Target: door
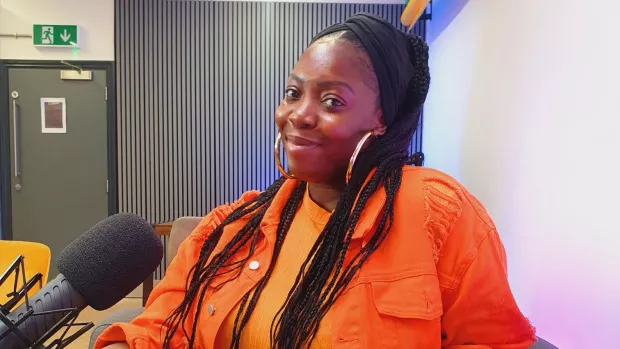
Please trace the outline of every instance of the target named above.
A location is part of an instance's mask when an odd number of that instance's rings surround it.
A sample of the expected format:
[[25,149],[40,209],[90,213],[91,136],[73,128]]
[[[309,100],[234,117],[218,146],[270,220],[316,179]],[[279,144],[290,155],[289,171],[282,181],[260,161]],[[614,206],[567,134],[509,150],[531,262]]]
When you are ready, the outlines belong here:
[[14,240],[20,240],[40,242],[50,247],[52,254],[50,278],[57,276],[56,260],[61,250],[70,242],[108,215],[107,172],[107,127],[106,70],[92,70],[92,80],[63,80],[59,69],[9,68],[8,76],[10,97],[11,163],[11,179],[12,235]]

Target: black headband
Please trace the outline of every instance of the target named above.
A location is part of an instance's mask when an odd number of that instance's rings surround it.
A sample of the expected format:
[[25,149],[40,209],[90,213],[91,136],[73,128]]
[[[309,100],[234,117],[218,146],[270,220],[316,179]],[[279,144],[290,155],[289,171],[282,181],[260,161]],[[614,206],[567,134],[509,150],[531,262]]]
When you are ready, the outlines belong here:
[[332,33],[345,30],[351,30],[360,40],[369,56],[378,79],[381,108],[385,122],[388,127],[399,117],[407,116],[405,110],[406,101],[409,90],[409,85],[415,73],[410,57],[411,45],[409,37],[382,18],[369,13],[360,13],[351,17],[345,22],[328,27],[315,36],[314,41]]

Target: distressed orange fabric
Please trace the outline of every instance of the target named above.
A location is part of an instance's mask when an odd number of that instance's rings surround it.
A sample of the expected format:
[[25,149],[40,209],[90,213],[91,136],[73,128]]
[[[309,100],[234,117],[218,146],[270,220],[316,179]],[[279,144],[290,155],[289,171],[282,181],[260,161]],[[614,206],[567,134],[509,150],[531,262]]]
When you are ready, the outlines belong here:
[[[506,255],[495,226],[480,203],[455,180],[438,171],[419,167],[404,167],[403,180],[396,198],[394,220],[391,232],[381,246],[366,262],[328,314],[332,349],[369,348],[526,349],[535,341],[535,331],[517,307],[506,277]],[[95,345],[97,349],[114,342],[127,342],[132,349],[160,348],[165,330],[162,326],[167,316],[183,299],[188,272],[197,260],[203,243],[212,230],[237,206],[255,197],[259,192],[247,192],[235,203],[218,207],[206,216],[198,227],[182,244],[164,279],[153,291],[143,314],[128,324],[115,324],[104,331]],[[187,318],[184,324],[188,330],[198,320],[196,347],[202,349],[216,348],[217,335],[243,296],[251,290],[267,269],[245,266],[239,278],[217,290],[209,289],[203,304],[214,308],[215,312],[201,311],[199,319]],[[296,184],[295,180],[288,180],[274,199],[261,224],[261,240],[251,261],[257,261],[260,266],[269,265],[280,212]],[[355,231],[348,256],[353,257],[369,238],[385,200],[385,192],[380,190],[369,201]],[[216,252],[221,249],[246,221],[242,220],[226,227]],[[172,343],[174,348],[187,348],[187,341],[182,331],[177,332]],[[259,340],[250,348],[265,348],[264,343]],[[288,262],[282,259],[277,264]]]

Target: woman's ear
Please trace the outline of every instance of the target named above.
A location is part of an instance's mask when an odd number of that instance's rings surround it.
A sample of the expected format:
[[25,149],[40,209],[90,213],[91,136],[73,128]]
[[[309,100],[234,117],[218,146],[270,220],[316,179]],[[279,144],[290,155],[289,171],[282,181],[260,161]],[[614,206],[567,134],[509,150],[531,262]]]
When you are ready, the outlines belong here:
[[385,134],[387,128],[383,117],[383,113],[380,107],[377,111],[375,116],[376,124],[373,128],[373,135],[376,136],[380,136],[384,134]]
[[374,135],[377,136],[381,136],[385,134],[386,130],[387,129],[385,125],[381,125],[381,126],[375,128],[373,132]]

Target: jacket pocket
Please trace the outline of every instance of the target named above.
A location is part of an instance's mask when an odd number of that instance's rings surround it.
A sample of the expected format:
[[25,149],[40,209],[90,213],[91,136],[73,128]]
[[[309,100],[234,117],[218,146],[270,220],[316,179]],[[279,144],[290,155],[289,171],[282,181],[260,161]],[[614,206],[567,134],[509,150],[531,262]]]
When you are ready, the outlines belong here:
[[389,280],[371,281],[372,295],[377,314],[377,323],[373,325],[376,330],[380,330],[380,336],[376,336],[375,348],[441,348],[441,316],[443,312],[441,293],[437,276],[433,274],[418,274],[416,275],[407,275]]
[[410,318],[430,320],[440,317],[443,313],[440,288],[437,276],[433,274],[424,274],[413,276],[405,276],[398,279],[386,281],[371,281],[374,302],[378,312],[381,314],[401,318]]

